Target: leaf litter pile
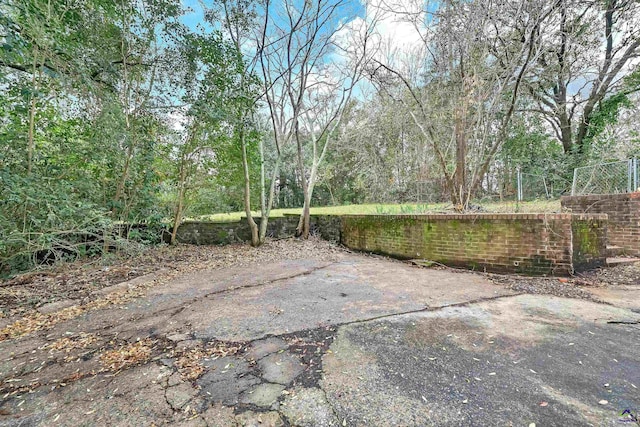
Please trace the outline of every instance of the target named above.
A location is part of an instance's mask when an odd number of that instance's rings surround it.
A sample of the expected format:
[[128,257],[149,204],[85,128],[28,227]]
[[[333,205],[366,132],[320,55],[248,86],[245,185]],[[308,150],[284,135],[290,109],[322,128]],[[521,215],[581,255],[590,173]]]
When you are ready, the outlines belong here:
[[235,355],[245,350],[243,343],[228,343],[220,341],[215,341],[203,346],[200,345],[196,347],[188,348],[177,352],[173,352],[170,357],[175,357],[175,364],[181,376],[184,380],[193,382],[199,378],[204,373],[205,368],[202,362],[206,359],[214,360],[223,357]]
[[99,359],[104,369],[113,372],[118,372],[133,366],[147,362],[151,358],[153,345],[154,346],[155,342],[148,338],[134,342],[121,345],[115,349],[106,351],[101,354]]
[[511,275],[503,275],[487,274],[488,278],[493,282],[514,291],[532,294],[547,294],[562,297],[575,298],[599,302],[587,289],[591,287],[618,286],[640,286],[640,262],[628,265],[622,265],[589,271],[570,278],[560,277],[527,277]]
[[488,278],[495,283],[513,291],[531,294],[543,294],[561,297],[581,299],[592,301],[599,301],[592,294],[583,288],[583,286],[594,286],[581,280],[564,278],[550,277],[527,277],[504,275],[488,275]]
[[[80,333],[76,335],[66,336],[39,347],[31,353],[34,357],[30,359],[30,363],[36,362],[42,359],[43,355],[37,356],[38,351],[43,351],[47,354],[37,368],[24,371],[18,368],[25,362],[17,364],[13,370],[13,375],[10,371],[4,372],[5,376],[0,378],[0,389],[1,397],[5,399],[20,393],[29,393],[40,387],[53,385],[52,390],[58,387],[64,387],[83,378],[95,376],[101,373],[109,373],[116,375],[125,370],[149,362],[153,356],[157,357],[163,350],[163,345],[158,346],[158,341],[150,338],[139,339],[134,342],[129,342],[113,339],[107,342],[98,335],[90,333]],[[22,375],[37,375],[44,368],[59,367],[68,363],[73,363],[79,368],[71,373],[63,369],[56,374],[45,374],[45,378],[37,378],[26,381],[18,377]],[[13,360],[12,356],[5,361]],[[98,354],[94,359],[93,354]]]
[[584,273],[583,275],[585,279],[601,285],[620,286],[640,286],[640,262],[626,265],[619,265],[614,267],[596,270]]
[[42,330],[51,328],[57,324],[75,318],[88,311],[103,308],[112,305],[120,305],[140,296],[144,295],[144,290],[152,286],[155,283],[152,282],[139,285],[131,289],[115,292],[81,305],[73,305],[51,313],[41,313],[37,311],[30,312],[20,319],[0,329],[0,342],[11,338],[15,338],[27,334]]

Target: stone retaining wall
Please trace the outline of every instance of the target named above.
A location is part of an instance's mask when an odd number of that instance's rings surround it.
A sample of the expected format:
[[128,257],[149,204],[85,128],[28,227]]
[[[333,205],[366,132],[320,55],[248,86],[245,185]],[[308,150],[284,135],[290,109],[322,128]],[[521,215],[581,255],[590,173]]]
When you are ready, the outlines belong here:
[[[233,222],[198,222],[192,221],[181,224],[176,235],[177,242],[202,245],[220,245],[251,240],[251,234],[246,219]],[[324,215],[312,215],[311,220],[311,232],[329,241],[340,242],[340,218],[336,216]],[[294,236],[300,215],[286,215],[282,217],[270,218],[267,229],[267,236],[271,238],[284,238]],[[259,224],[260,218],[255,216],[254,220]]]

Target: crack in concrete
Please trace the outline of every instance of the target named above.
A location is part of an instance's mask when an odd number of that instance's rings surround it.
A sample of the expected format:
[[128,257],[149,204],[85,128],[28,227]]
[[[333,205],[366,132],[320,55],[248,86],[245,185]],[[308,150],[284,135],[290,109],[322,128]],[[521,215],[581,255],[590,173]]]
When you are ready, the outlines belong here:
[[522,292],[513,294],[479,298],[472,300],[462,302],[430,307],[429,305],[422,308],[400,312],[380,315],[365,319],[356,320],[333,325],[331,326],[338,327],[354,324],[365,323],[367,322],[411,314],[414,314],[426,312],[434,312],[448,308],[457,307],[466,307],[470,305],[489,301],[493,301],[505,298],[510,298],[520,296],[527,293]]
[[[340,426],[340,418],[341,418],[332,402],[330,400],[328,395],[326,391],[323,387],[319,385],[317,388],[323,393],[326,402],[329,407],[334,415],[336,421]],[[344,420],[346,421],[346,417]]]
[[607,324],[613,324],[630,325],[636,325],[640,324],[640,321],[607,321]]
[[[434,312],[445,309],[455,307],[465,307],[470,305],[489,301],[493,301],[505,298],[511,298],[528,294],[524,292],[519,293],[480,298],[468,301],[437,306],[432,307],[426,306],[422,308],[398,312],[383,314],[376,316],[337,323],[332,323],[330,325],[279,334],[266,334],[244,342],[246,344],[252,344],[255,342],[270,338],[281,338],[310,332],[329,327],[332,328],[338,328],[355,324],[358,324],[400,316],[428,312]],[[214,337],[212,340],[216,340]]]
[[167,391],[171,388],[168,383],[169,383],[169,375],[163,382],[164,384],[162,385],[163,389],[163,394],[165,401],[174,414],[179,413],[180,408],[176,409],[170,401],[167,395]]
[[338,261],[333,261],[325,265],[317,267],[312,268],[303,272],[294,274],[289,276],[277,278],[263,282],[258,283],[253,285],[245,285],[224,289],[206,294],[204,297],[208,297],[212,295],[220,294],[237,290],[241,289],[259,287],[265,286],[271,284],[282,281],[310,275],[316,272],[327,268],[339,263]]
[[183,312],[188,308],[201,299],[245,289],[254,288],[258,288],[282,281],[310,275],[320,270],[325,269],[339,263],[339,261],[335,261],[321,266],[312,268],[303,272],[262,282],[232,287],[211,292],[180,302],[175,305],[154,311],[147,314],[142,314],[138,320],[146,319],[153,316],[157,316],[164,312],[174,310],[167,318],[164,323]]
[[[424,308],[391,313],[345,322],[333,324],[329,327],[336,329],[345,326],[370,322],[385,319],[389,319],[400,316],[428,312],[433,312],[453,307],[464,307],[483,302],[515,297],[525,295],[525,291],[520,293],[481,298],[473,300],[434,307],[425,306]],[[267,334],[242,343],[245,345],[251,345],[256,342],[269,338],[276,338],[285,339],[292,336],[301,336],[309,333],[328,328],[325,326],[319,327],[281,334]],[[266,282],[260,285],[252,285],[255,286],[261,286],[278,281],[311,274],[315,272],[336,263],[332,263],[325,266],[319,267],[294,275]],[[609,324],[638,325],[640,321],[608,321]],[[269,353],[256,360],[257,362],[272,353]],[[239,289],[238,287],[232,289],[224,290],[217,293]],[[47,366],[53,362],[53,364],[61,361],[48,361]],[[166,394],[167,387],[165,390],[165,400],[167,399]],[[171,406],[172,410],[176,411],[175,407]],[[297,377],[291,382],[295,383]],[[216,341],[227,342],[222,340]],[[217,339],[212,339],[211,342]],[[93,351],[98,351],[98,348]]]
[[[436,307],[425,307],[418,309],[386,314],[337,324],[333,324],[329,327],[336,330],[340,327],[354,324],[358,324],[410,314],[437,311],[452,307],[463,307],[487,301],[493,301],[499,299],[517,297],[525,293],[517,293],[508,295],[500,295],[491,297],[487,297],[459,303],[455,303]],[[270,338],[278,338],[286,340],[293,336],[297,336],[301,337],[309,334],[315,331],[327,329],[326,325],[320,327],[282,334],[268,334],[245,342],[244,344],[248,346],[260,341]],[[318,383],[312,384],[301,384],[303,387],[319,389],[322,393],[328,406],[339,426],[341,422],[341,416],[331,401],[325,389]],[[241,413],[250,410],[254,412],[264,412],[275,411],[271,408],[265,408],[249,404],[244,404],[234,408]],[[279,407],[275,410],[286,425],[290,425],[290,421]],[[300,374],[287,386],[295,385]],[[260,360],[273,353],[268,353],[257,360]],[[324,372],[320,364],[320,371]],[[261,383],[265,383],[268,381],[262,380]],[[323,352],[321,357],[327,352]],[[283,400],[283,396],[278,400]]]

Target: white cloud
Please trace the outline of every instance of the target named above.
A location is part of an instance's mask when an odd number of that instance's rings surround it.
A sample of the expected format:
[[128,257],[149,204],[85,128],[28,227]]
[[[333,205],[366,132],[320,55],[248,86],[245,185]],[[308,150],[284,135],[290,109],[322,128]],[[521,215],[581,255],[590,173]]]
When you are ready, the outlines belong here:
[[415,49],[423,44],[421,34],[424,30],[424,19],[425,15],[423,7],[424,3],[413,0],[394,0],[390,1],[382,0],[368,0],[365,6],[366,14],[366,20],[371,23],[375,23],[376,29],[382,43],[387,45],[389,49],[404,51]]
[[364,12],[363,16],[358,16],[347,23],[334,35],[334,41],[339,47],[338,52],[333,56],[332,61],[339,64],[343,64],[362,55],[362,48],[365,35],[369,34],[368,48],[370,57],[393,68],[401,70],[412,67],[412,62],[421,57],[424,49],[424,41],[426,16],[425,9],[427,2],[416,0],[363,0]]

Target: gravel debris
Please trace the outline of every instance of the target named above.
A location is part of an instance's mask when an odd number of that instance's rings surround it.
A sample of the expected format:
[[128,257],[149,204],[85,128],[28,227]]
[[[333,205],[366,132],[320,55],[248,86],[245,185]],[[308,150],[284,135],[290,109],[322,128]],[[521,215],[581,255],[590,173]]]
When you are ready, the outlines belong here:
[[507,275],[487,275],[488,279],[496,284],[517,292],[521,292],[531,294],[546,294],[561,297],[581,299],[598,302],[602,302],[596,298],[589,292],[583,288],[587,283],[575,279],[559,278],[553,277],[549,278],[545,277],[527,277]]
[[637,263],[626,265],[620,265],[613,267],[599,269],[584,273],[580,276],[586,280],[595,283],[611,286],[640,286],[640,262],[635,262]]

